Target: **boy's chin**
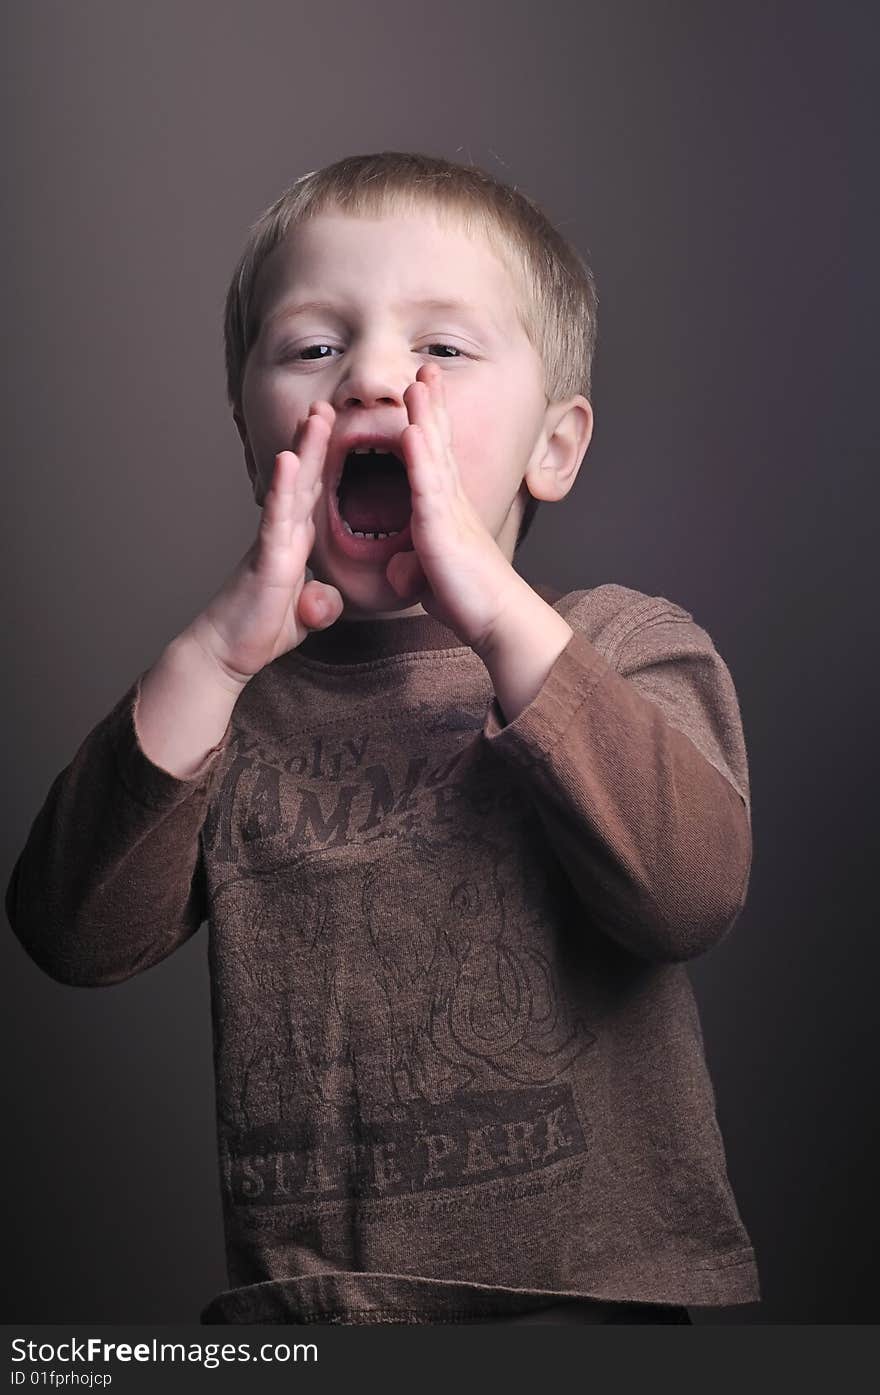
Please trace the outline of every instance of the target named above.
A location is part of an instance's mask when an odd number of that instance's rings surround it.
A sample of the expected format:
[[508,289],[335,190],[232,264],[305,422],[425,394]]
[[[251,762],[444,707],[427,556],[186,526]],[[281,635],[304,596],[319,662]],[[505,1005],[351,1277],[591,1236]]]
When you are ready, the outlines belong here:
[[400,598],[387,583],[379,595],[348,594],[340,587],[344,603],[342,618],[355,620],[362,619],[394,619],[426,614],[422,606]]
[[384,572],[352,577],[343,577],[333,574],[333,569],[321,564],[321,560],[313,556],[309,562],[309,573],[313,579],[335,586],[339,591],[343,601],[343,611],[340,618],[349,620],[392,619],[426,614],[422,606],[400,597],[385,576]]

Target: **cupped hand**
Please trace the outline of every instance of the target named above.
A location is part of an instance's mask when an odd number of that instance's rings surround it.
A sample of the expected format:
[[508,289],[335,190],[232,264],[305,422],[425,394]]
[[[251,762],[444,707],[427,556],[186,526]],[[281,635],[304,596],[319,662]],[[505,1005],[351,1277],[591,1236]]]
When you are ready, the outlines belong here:
[[444,623],[477,652],[490,644],[493,631],[523,582],[466,496],[453,449],[451,427],[444,401],[443,371],[433,364],[423,364],[404,395],[410,423],[402,432],[400,441],[409,480],[412,504],[410,527],[414,550],[393,554],[385,571],[389,583],[398,595],[411,604],[420,603],[428,614]]
[[282,450],[275,458],[273,474],[262,505],[257,537],[221,589],[187,630],[227,676],[243,685],[270,662],[299,645],[311,630],[328,628],[342,614],[343,600],[338,588],[313,579],[307,582],[304,575],[315,537],[314,511],[323,487],[323,471],[335,417],[334,409],[328,402],[314,402],[294,435],[294,450]]

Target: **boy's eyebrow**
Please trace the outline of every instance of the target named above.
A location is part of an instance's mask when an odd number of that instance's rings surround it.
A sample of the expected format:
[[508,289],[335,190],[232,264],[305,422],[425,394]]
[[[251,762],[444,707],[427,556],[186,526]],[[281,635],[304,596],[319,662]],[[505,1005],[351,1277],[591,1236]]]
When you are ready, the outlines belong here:
[[[495,328],[499,328],[490,312],[460,299],[437,297],[426,297],[422,298],[412,298],[398,302],[394,309],[401,310],[422,308],[466,314],[473,318],[486,318]],[[267,318],[266,325],[270,325],[278,320],[298,314],[320,312],[339,314],[338,308],[331,303],[320,299],[283,306]]]

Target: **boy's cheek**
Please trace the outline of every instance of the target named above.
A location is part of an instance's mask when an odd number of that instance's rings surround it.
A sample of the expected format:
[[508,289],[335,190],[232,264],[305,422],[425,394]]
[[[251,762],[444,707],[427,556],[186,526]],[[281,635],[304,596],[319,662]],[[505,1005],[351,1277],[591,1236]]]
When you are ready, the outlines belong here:
[[488,458],[491,454],[492,425],[488,415],[471,411],[457,415],[451,410],[447,412],[449,423],[452,453],[462,475],[475,473],[476,462]]
[[[293,414],[288,415],[275,411],[268,416],[255,418],[256,424],[251,430],[250,437],[254,457],[262,479],[267,487],[271,479],[277,454],[282,450],[292,450],[301,421]],[[304,420],[307,413],[302,414]]]
[[505,454],[504,443],[499,438],[499,423],[487,417],[469,420],[466,425],[452,423],[452,452],[464,490],[470,502],[476,506],[491,505],[494,499],[505,491],[505,482],[498,476],[504,472],[502,461]]

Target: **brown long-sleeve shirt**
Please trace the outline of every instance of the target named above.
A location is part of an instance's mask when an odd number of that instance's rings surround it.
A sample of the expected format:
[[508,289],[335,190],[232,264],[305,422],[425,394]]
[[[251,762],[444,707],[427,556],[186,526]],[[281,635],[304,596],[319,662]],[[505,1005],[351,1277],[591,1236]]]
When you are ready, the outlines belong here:
[[265,668],[243,691],[223,739],[192,778],[179,779],[149,761],[137,739],[138,678],[55,779],[14,870],[5,901],[14,932],[38,966],[65,984],[111,985],[159,962],[208,920],[219,1156],[230,1287],[203,1310],[203,1322],[454,1322],[515,1312],[572,1298],[596,1310],[618,1302],[724,1305],[759,1299],[756,1258],[731,1193],[695,1001],[684,961],[715,946],[736,921],[747,892],[751,858],[750,779],[733,680],[707,633],[677,604],[612,583],[563,596],[538,588],[576,631],[532,703],[506,726],[481,660],[431,617],[339,622]]

